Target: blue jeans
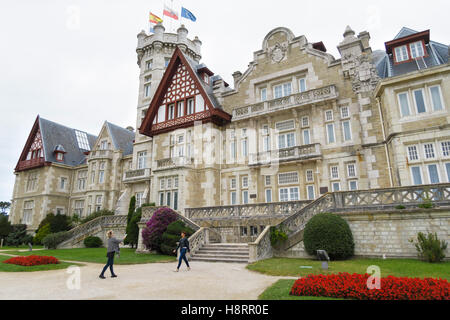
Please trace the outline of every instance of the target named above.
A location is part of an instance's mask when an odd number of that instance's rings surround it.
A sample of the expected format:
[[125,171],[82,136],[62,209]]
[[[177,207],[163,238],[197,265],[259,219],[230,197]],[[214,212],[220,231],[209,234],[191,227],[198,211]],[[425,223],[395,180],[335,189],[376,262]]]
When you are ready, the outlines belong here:
[[111,274],[112,275],[114,275],[113,267],[114,261],[114,256],[115,252],[111,252],[113,253],[108,253],[107,256],[108,258],[107,263],[104,267],[102,272],[101,275],[104,276],[104,274],[108,267],[110,268]]
[[186,259],[187,248],[181,248],[180,251],[179,261],[177,269],[179,269],[182,263],[182,260],[184,260],[188,268],[189,268],[189,264],[187,258]]

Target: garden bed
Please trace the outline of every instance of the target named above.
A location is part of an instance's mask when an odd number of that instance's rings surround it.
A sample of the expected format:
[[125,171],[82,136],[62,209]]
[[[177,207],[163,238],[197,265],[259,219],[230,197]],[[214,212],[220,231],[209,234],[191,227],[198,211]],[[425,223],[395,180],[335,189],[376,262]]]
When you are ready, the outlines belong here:
[[36,266],[41,265],[56,264],[60,264],[59,260],[54,257],[50,256],[28,255],[30,256],[20,256],[12,257],[4,261],[3,262],[3,263],[24,266]]

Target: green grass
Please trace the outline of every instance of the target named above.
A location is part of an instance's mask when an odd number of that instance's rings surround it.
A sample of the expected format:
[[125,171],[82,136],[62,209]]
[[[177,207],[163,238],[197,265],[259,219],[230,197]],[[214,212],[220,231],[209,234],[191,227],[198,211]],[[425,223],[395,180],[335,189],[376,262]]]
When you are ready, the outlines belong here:
[[[42,250],[30,252],[26,251],[27,252],[10,251],[9,254],[24,255],[37,255],[54,256],[60,260],[99,263],[103,264],[107,261],[105,248],[77,248],[75,249],[66,249],[46,250]],[[176,257],[156,254],[136,254],[135,249],[123,248],[120,251],[120,258],[115,257],[114,263],[120,265],[156,263],[171,262],[176,261]]]
[[[254,263],[247,266],[247,269],[270,275],[279,276],[305,276],[309,274],[330,274],[342,272],[365,274],[368,266],[375,265],[380,267],[382,277],[390,275],[396,276],[426,278],[424,277],[440,278],[450,280],[450,262],[430,263],[412,259],[355,259],[343,261],[333,261],[329,262],[329,271],[322,271],[320,261],[305,259],[281,258],[272,258]],[[312,269],[303,269],[299,266],[312,266]]]
[[[2,246],[4,247],[0,248],[0,251],[5,250],[18,250],[27,249],[29,248],[28,245],[22,245],[18,246]],[[33,249],[41,249],[44,247],[41,245],[33,245]]]
[[324,297],[318,297],[310,296],[312,297],[300,296],[293,296],[289,295],[290,290],[296,280],[292,279],[281,279],[265,290],[258,298],[260,300],[343,300],[339,299]]
[[[59,264],[54,264],[34,266],[22,266],[10,264],[3,263],[3,261],[7,260],[12,257],[11,256],[1,255],[0,253],[0,272],[27,272],[42,271],[62,269],[68,268],[70,266],[75,264],[71,263],[62,262]],[[80,265],[82,264],[78,264],[76,265]]]

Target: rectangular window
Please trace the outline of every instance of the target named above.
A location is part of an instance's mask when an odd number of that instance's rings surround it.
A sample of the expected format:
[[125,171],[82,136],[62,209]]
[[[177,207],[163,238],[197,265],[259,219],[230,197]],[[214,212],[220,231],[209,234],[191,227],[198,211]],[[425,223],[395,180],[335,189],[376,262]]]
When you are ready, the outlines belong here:
[[354,177],[356,177],[356,169],[355,164],[348,164],[347,167],[347,173],[349,178]]
[[272,189],[266,189],[265,192],[265,199],[266,203],[268,203],[272,202]]
[[34,201],[32,200],[30,201],[25,201],[24,203],[23,216],[22,223],[29,225],[32,224],[32,218],[34,206]]
[[100,184],[104,183],[104,176],[105,172],[102,170],[100,170],[99,173],[99,182]]
[[243,139],[242,142],[242,153],[244,157],[247,157],[248,155],[248,141],[247,139]]
[[84,206],[84,200],[76,200],[74,206],[74,212],[78,217],[82,217],[83,216]]
[[172,178],[167,178],[167,189],[172,189]]
[[400,93],[399,95],[398,93],[398,98],[400,106],[401,114],[402,117],[405,117],[410,115],[410,111],[408,97],[407,93]]
[[396,47],[395,50],[396,62],[400,62],[404,61],[409,60],[409,57],[406,45],[402,45],[404,46]]
[[333,183],[332,184],[332,191],[335,192],[340,191],[340,184],[339,182],[335,182]]
[[303,141],[304,145],[307,145],[311,144],[310,135],[310,131],[309,129],[305,129],[304,131],[303,129]]
[[266,101],[267,99],[267,90],[266,88],[262,88],[261,90],[260,88],[260,95],[261,101]]
[[177,103],[177,117],[183,117],[184,115],[184,102],[182,101]]
[[423,183],[421,168],[418,166],[414,167],[411,167],[412,181],[414,186],[415,185],[422,185]]
[[290,82],[284,84],[275,86],[274,89],[274,98],[276,99],[291,95],[292,91],[291,84]]
[[150,97],[151,91],[151,83],[147,83],[149,84],[145,84],[144,87],[144,97]]
[[349,190],[352,191],[358,190],[357,181],[355,180],[350,180],[349,183]]
[[152,69],[152,65],[153,61],[151,60],[150,60],[146,62],[146,68],[147,70],[151,70]]
[[334,117],[333,116],[333,112],[332,110],[329,110],[325,111],[325,121],[327,122],[329,121],[333,121]]
[[410,46],[410,50],[412,58],[423,57],[424,55],[424,50],[422,41],[416,41],[418,42],[411,43]]
[[306,84],[306,80],[305,78],[301,78],[300,80],[299,78],[299,92],[305,92],[307,89]]
[[243,177],[242,180],[242,188],[248,188],[248,177]]
[[302,127],[309,127],[309,117],[305,116],[307,117],[302,117]]
[[443,105],[441,97],[440,87],[438,86],[434,86],[429,88],[433,105],[433,109],[434,111],[438,111],[443,110]]
[[85,190],[86,185],[87,173],[88,173],[87,170],[83,170],[85,171],[79,171],[78,174],[78,179],[77,186],[79,191]]
[[60,190],[65,190],[66,188],[67,178],[62,177],[61,179],[60,177]]
[[306,170],[306,182],[314,182],[314,177],[313,170]]
[[290,188],[283,188],[279,189],[279,198],[280,202],[292,201],[296,201],[299,200],[299,191],[298,187],[294,187]]
[[438,168],[436,164],[431,164],[427,166],[430,184],[436,184],[440,183]]
[[169,207],[171,207],[171,192],[167,192],[166,195],[166,205]]
[[247,236],[248,232],[247,234],[247,227],[245,227],[241,226],[240,229],[240,235],[244,237]]
[[165,122],[166,118],[165,111],[165,106],[160,106],[158,110],[157,122],[160,123]]
[[266,152],[270,150],[270,137],[268,136],[264,136],[263,139],[263,152]]
[[289,189],[289,200],[292,201],[298,201],[299,199],[299,189],[298,187],[294,187]]
[[141,152],[138,152],[137,157],[138,155],[138,164],[137,169],[142,169],[146,168],[146,162],[147,152],[145,151]]
[[160,178],[160,190],[164,190],[165,188],[165,178]]
[[280,202],[284,202],[289,201],[289,189],[287,188],[281,188],[283,189],[279,189],[279,200]]
[[343,133],[343,140],[346,141],[350,141],[352,138],[351,134],[351,130],[350,121],[344,121],[343,123],[342,121]]
[[237,196],[236,191],[235,193],[234,191],[230,193],[230,201],[231,205],[236,205],[237,203]]
[[271,176],[265,176],[265,184],[266,186],[270,186],[271,184]]
[[242,204],[247,204],[249,203],[248,200],[249,199],[248,195],[248,191],[246,190],[242,192]]
[[135,204],[136,208],[138,208],[142,206],[143,202],[143,192],[138,192],[140,193],[136,193],[135,198],[136,198],[136,202]]
[[327,138],[328,144],[335,143],[335,135],[334,124],[327,124]]
[[231,178],[230,181],[230,189],[236,189],[236,178]]
[[450,163],[446,163],[445,165],[447,176],[447,182],[450,182]]
[[345,119],[350,117],[349,108],[346,106],[340,108],[341,116],[342,119]]
[[173,192],[174,196],[173,194],[174,200],[173,209],[176,210],[178,210],[178,192],[177,190]]
[[435,158],[434,145],[432,144],[424,144],[424,148],[425,158],[428,159],[433,159]]
[[426,111],[425,102],[424,100],[423,91],[422,89],[417,89],[419,90],[414,90],[413,93],[416,106],[416,109],[418,114],[427,112]]
[[450,156],[450,141],[444,141],[446,142],[441,142],[442,151],[442,155],[445,157],[446,157]]
[[159,206],[163,206],[164,204],[164,194],[165,193],[161,192],[159,194]]
[[231,159],[236,159],[236,141],[232,140],[234,141],[231,141],[230,146],[231,155]]
[[278,174],[278,184],[280,185],[291,184],[295,184],[299,182],[298,176],[298,172],[289,172],[285,173],[282,173]]
[[255,226],[250,226],[250,236],[254,237],[258,235],[258,228]]
[[289,133],[285,134],[280,134],[278,137],[278,147],[279,149],[283,149],[293,147],[295,146],[295,134],[293,133]]
[[26,191],[34,191],[36,189],[37,185],[37,177],[38,177],[36,172],[33,172],[28,174],[28,178],[26,187]]
[[314,185],[309,185],[308,184],[307,189],[308,200],[314,200],[315,198],[315,194]]
[[330,167],[331,177],[333,179],[339,179],[339,173],[338,166],[332,166]]
[[175,116],[175,106],[176,105],[172,104],[168,106],[168,120],[173,120]]
[[170,63],[170,58],[165,58],[165,68],[167,68],[169,63]]
[[187,103],[187,115],[190,115],[194,113],[194,101],[193,99],[189,99]]
[[408,156],[410,161],[420,160],[419,159],[419,154],[418,156],[417,146],[408,146]]

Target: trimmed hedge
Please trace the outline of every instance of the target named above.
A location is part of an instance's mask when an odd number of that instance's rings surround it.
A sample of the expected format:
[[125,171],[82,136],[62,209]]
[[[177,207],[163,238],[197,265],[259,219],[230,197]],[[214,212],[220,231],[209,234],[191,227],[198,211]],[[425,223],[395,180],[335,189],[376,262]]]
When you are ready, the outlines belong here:
[[68,233],[65,231],[61,231],[63,232],[53,233],[52,233],[43,238],[42,242],[44,246],[48,249],[56,249],[59,244],[68,239]]
[[304,233],[304,245],[306,250],[309,255],[316,256],[318,250],[326,250],[331,260],[344,260],[350,258],[354,255],[354,242],[351,230],[347,222],[343,218],[331,213],[320,213],[310,219],[305,228]]
[[168,255],[174,255],[173,250],[177,247],[177,243],[181,237],[181,232],[185,232],[188,239],[195,231],[187,226],[183,221],[179,220],[168,225],[167,230],[163,233],[162,237],[161,250],[162,253]]
[[93,236],[89,236],[84,239],[84,244],[86,248],[98,248],[102,246],[103,246],[103,242],[99,237]]

